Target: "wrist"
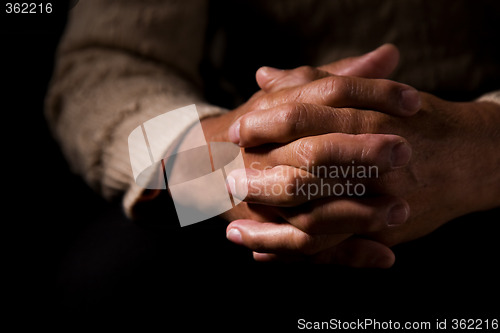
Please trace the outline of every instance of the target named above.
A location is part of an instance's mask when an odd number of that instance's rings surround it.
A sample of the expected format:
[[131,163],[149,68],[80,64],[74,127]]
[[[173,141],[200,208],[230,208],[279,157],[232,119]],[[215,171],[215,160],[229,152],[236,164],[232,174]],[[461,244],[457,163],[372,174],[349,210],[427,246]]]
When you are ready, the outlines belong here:
[[489,126],[488,130],[490,146],[489,146],[491,153],[491,165],[490,163],[491,171],[491,208],[500,207],[500,131],[500,104],[491,102],[485,102],[478,102],[478,104],[483,104],[486,122]]
[[469,156],[469,164],[468,178],[473,184],[473,189],[469,195],[471,202],[474,202],[474,210],[487,210],[500,206],[500,151],[498,147],[500,146],[500,104],[489,102],[481,101],[479,102],[465,103],[468,127],[472,129],[471,138],[474,145],[471,156]]
[[204,135],[207,142],[229,142],[228,134],[228,130],[231,124],[237,119],[236,112],[229,112],[224,114],[216,116],[208,117],[201,120],[201,123],[203,130]]

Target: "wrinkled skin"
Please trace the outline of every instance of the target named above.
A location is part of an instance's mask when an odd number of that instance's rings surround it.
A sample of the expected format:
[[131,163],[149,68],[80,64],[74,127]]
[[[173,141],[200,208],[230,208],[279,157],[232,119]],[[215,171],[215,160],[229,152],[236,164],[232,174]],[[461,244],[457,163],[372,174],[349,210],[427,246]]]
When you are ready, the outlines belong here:
[[[230,188],[234,196],[245,186],[249,191],[246,201],[223,215],[228,221],[235,220],[228,227],[228,239],[254,250],[254,259],[262,260],[307,258],[319,262],[330,262],[359,267],[390,267],[395,260],[390,246],[426,235],[453,218],[475,211],[499,206],[500,177],[497,171],[500,159],[496,146],[499,141],[500,110],[496,104],[484,102],[458,103],[445,101],[426,93],[416,93],[412,88],[395,82],[378,79],[388,75],[397,63],[397,50],[387,45],[363,57],[347,59],[318,69],[307,67],[282,72],[263,67],[257,74],[257,80],[262,89],[246,103],[234,111],[220,117],[207,119],[202,122],[208,141],[232,141],[244,147],[245,165],[268,167],[265,172],[249,172],[246,177],[233,173]],[[273,184],[292,184],[319,181],[319,177],[297,168],[307,165],[346,165],[350,162],[360,165],[376,165],[380,171],[380,178],[357,180],[366,186],[369,195],[364,197],[316,197],[312,201],[300,196],[280,195],[258,195]],[[404,90],[411,92],[402,99]],[[282,172],[294,169],[299,172]]]

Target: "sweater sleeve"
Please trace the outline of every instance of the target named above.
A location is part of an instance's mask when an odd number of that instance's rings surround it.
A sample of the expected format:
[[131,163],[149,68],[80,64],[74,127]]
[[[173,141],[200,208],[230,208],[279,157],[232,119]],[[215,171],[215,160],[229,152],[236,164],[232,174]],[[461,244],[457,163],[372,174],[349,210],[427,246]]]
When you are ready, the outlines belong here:
[[139,1],[83,0],[71,11],[67,26],[58,49],[54,74],[46,97],[45,114],[50,127],[73,171],[82,176],[89,185],[107,199],[122,197],[125,210],[128,216],[133,218],[133,207],[142,195],[143,189],[134,184],[128,150],[128,136],[133,129],[150,119],[171,110],[195,103],[201,118],[222,113],[224,109],[205,103],[201,95],[198,69],[201,58],[207,20],[207,2],[202,0],[170,1]]
[[500,90],[495,90],[497,91],[490,92],[483,95],[478,98],[477,101],[482,101],[495,103],[500,105]]

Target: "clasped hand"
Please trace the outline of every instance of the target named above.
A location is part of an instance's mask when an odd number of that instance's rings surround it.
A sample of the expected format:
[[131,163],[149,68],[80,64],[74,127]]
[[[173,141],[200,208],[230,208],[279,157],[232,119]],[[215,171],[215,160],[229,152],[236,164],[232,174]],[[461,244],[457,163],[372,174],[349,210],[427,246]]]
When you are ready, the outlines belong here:
[[304,66],[289,71],[264,67],[258,70],[256,77],[261,90],[237,109],[222,116],[205,119],[202,123],[208,141],[232,141],[243,148],[246,169],[233,171],[226,179],[231,194],[245,201],[221,216],[231,222],[227,228],[227,238],[254,251],[254,258],[261,261],[278,260],[307,260],[361,267],[391,267],[395,258],[390,246],[428,234],[447,221],[471,211],[495,207],[499,203],[489,199],[483,185],[490,180],[467,177],[468,173],[476,171],[487,172],[493,168],[487,163],[478,163],[478,154],[491,153],[492,145],[486,143],[492,134],[498,140],[498,132],[486,126],[490,118],[498,123],[498,108],[489,103],[456,103],[444,101],[432,95],[419,92],[408,85],[385,79],[396,67],[400,55],[393,45],[385,45],[363,56],[346,59],[317,68]]

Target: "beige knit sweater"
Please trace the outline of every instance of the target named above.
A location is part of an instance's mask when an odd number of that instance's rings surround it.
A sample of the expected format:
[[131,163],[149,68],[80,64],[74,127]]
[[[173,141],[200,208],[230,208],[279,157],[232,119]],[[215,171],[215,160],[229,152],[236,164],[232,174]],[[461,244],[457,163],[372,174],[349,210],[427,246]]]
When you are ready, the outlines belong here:
[[122,197],[126,213],[133,218],[133,208],[142,191],[133,181],[127,144],[128,135],[137,126],[159,114],[194,103],[203,116],[216,115],[242,101],[256,88],[253,77],[255,69],[262,65],[274,65],[282,68],[307,64],[317,65],[368,51],[385,42],[395,43],[401,50],[401,65],[392,78],[442,96],[467,99],[480,98],[500,102],[500,70],[500,53],[498,49],[498,33],[500,29],[500,6],[498,1],[484,1],[351,0],[205,1],[201,0],[139,1],[86,0],[80,2],[72,11],[58,51],[56,67],[46,101],[46,117],[74,172],[82,175],[89,185],[107,198]]

